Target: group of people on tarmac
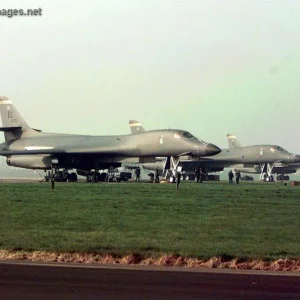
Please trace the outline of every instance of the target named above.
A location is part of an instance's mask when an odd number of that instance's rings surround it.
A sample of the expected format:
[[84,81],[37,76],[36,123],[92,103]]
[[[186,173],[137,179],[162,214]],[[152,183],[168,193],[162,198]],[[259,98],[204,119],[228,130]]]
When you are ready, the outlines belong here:
[[[141,171],[139,167],[135,169],[135,181],[138,182],[140,181],[140,175]],[[158,168],[156,168],[155,173],[155,177],[153,181],[155,183],[159,183],[160,181],[159,176],[159,172]]]
[[[197,183],[202,183],[202,182],[204,178],[204,173],[202,169],[203,168],[197,167],[195,171],[195,176]],[[241,177],[241,173],[237,170],[235,170],[236,185],[237,183],[238,185]],[[228,172],[229,182],[231,184],[233,184],[234,175],[232,170],[230,170],[229,174]]]
[[[201,167],[199,167],[195,169],[195,176],[197,183],[202,183],[202,182],[204,178],[204,173]],[[136,168],[135,171],[135,181],[138,182],[140,181],[140,168]],[[155,177],[153,182],[158,183],[160,182],[159,177],[159,172],[158,167],[155,171]],[[231,184],[233,184],[234,175],[232,170],[230,170],[228,174],[229,182]],[[237,170],[235,170],[236,185],[237,183],[238,185],[241,177],[241,173]]]
[[[231,184],[233,184],[234,175],[232,170],[230,170],[228,174],[229,182]],[[236,182],[236,184],[240,184],[239,183],[241,177],[241,174],[237,169],[235,172]]]

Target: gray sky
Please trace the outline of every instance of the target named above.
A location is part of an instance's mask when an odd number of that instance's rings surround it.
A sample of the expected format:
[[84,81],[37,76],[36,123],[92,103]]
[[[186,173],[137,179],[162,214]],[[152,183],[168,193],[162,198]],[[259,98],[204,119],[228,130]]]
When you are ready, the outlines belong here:
[[227,147],[226,132],[235,132],[242,144],[275,143],[293,152],[300,153],[300,143],[297,132],[300,128],[300,58],[300,0],[262,1],[251,0],[219,1],[108,0],[98,1],[13,1],[1,0],[1,8],[42,8],[42,17],[0,17],[1,50],[0,61],[0,94],[8,96],[14,103],[29,125],[44,131],[100,135],[105,134],[129,134],[128,119],[138,119],[146,129],[173,128],[186,129],[198,137],[222,147]]

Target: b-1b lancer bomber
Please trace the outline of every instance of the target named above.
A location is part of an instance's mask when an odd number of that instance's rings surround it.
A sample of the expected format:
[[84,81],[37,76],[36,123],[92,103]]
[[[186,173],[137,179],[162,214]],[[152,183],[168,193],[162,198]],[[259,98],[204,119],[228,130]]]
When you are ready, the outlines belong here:
[[[217,146],[207,143],[196,138],[188,132],[183,130],[170,129],[154,130],[133,135],[97,136],[53,133],[45,133],[40,130],[33,129],[26,123],[8,98],[4,97],[0,97],[0,111],[3,125],[0,130],[4,132],[5,138],[5,142],[0,145],[0,155],[7,157],[7,164],[11,166],[32,169],[52,170],[51,180],[54,189],[54,173],[59,169],[63,169],[67,170],[76,169],[86,173],[92,170],[96,175],[98,170],[119,167],[124,162],[138,162],[142,163],[155,161],[155,157],[159,156],[170,157],[176,159],[183,155],[189,155],[196,157],[215,155],[221,151]],[[76,173],[71,173],[70,176],[77,177]]]
[[[178,166],[181,166],[183,171],[188,172],[195,171],[195,169],[199,167],[206,174],[210,172],[218,172],[222,171],[227,167],[233,167],[243,172],[252,172],[253,168],[258,167],[253,172],[261,173],[261,176],[266,173],[267,182],[274,168],[284,164],[299,163],[300,161],[300,156],[291,153],[276,145],[270,145],[266,144],[262,145],[241,146],[235,139],[233,135],[228,134],[227,136],[229,144],[229,149],[224,149],[218,154],[211,157],[201,157],[200,159],[195,157],[180,157],[178,164]],[[146,169],[153,170],[157,168],[162,172],[164,171],[164,165],[166,160],[162,158],[158,158],[156,163],[146,163],[142,165]],[[145,130],[138,121],[129,121],[132,134],[136,134],[137,131],[141,132],[141,131]]]
[[[234,166],[234,169],[244,173],[260,174],[260,179],[264,179],[266,181],[270,181],[272,177],[272,174],[280,174],[277,178],[285,178],[284,174],[292,174],[297,172],[300,167],[300,156],[290,153],[281,147],[273,145],[263,145],[260,149],[260,156],[263,157],[267,155],[270,157],[276,155],[281,155],[281,160],[279,157],[275,162],[271,163],[265,160],[262,163],[261,161],[256,164],[239,164]],[[229,149],[237,151],[233,149],[242,149],[247,147],[242,147],[240,143],[233,134],[227,134]],[[271,155],[266,154],[269,152]]]

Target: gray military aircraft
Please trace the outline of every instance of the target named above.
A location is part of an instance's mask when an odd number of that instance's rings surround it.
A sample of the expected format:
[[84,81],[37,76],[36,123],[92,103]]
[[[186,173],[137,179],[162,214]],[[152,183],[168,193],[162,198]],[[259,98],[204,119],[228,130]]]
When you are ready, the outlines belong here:
[[[260,174],[260,178],[269,181],[271,177],[271,174],[280,174],[283,179],[285,174],[293,174],[297,172],[300,168],[300,164],[297,159],[298,155],[292,154],[293,158],[289,161],[276,162],[270,165],[264,164],[260,164],[237,165],[233,167],[243,173]],[[238,148],[242,147],[240,142],[239,142],[234,134],[227,134],[228,144],[230,149]],[[285,150],[277,146],[277,151],[285,151]]]
[[[87,172],[91,170],[95,170],[94,174],[101,169],[118,167],[123,163],[132,159],[138,162],[155,161],[155,156],[173,157],[176,159],[182,155],[201,156],[215,155],[221,151],[217,146],[200,140],[196,138],[188,132],[183,130],[169,129],[148,131],[133,135],[101,136],[93,136],[68,134],[46,133],[29,127],[8,98],[4,97],[0,97],[0,111],[3,125],[0,130],[4,132],[5,138],[5,142],[0,145],[0,155],[6,156],[8,165],[22,168],[50,170],[53,172],[61,168],[68,170],[75,169]],[[54,188],[54,180],[51,180]],[[78,175],[73,173],[73,177]]]
[[[242,164],[245,171],[247,167],[252,169],[254,165],[258,165],[262,173],[265,172],[270,176],[272,170],[276,164],[300,162],[300,156],[292,154],[280,147],[275,145],[257,145],[241,147],[233,135],[228,134],[227,136],[230,147],[228,149],[224,149],[218,154],[211,157],[201,157],[200,159],[187,156],[181,156],[178,162],[178,166],[181,166],[183,171],[192,172],[198,167],[202,169],[204,173],[217,172],[223,171],[224,168],[233,166],[236,168],[236,165]],[[160,172],[164,172],[164,166],[165,160],[159,157],[155,163],[146,163],[142,164],[143,168],[150,170],[155,170],[157,167]],[[129,122],[132,133],[136,133],[136,124],[138,124],[139,130],[143,130],[139,122],[131,120]],[[237,169],[242,172],[238,166]]]

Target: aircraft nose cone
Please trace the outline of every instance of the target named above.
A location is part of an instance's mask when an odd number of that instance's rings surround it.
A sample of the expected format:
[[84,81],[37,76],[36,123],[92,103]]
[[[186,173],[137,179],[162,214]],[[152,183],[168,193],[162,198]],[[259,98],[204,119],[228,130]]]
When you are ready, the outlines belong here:
[[292,157],[292,161],[296,163],[299,163],[300,161],[300,155],[295,155]]
[[215,155],[221,152],[221,149],[215,145],[214,144],[210,144],[210,143],[206,145],[205,148],[205,153],[208,157],[209,156]]

